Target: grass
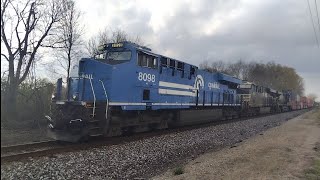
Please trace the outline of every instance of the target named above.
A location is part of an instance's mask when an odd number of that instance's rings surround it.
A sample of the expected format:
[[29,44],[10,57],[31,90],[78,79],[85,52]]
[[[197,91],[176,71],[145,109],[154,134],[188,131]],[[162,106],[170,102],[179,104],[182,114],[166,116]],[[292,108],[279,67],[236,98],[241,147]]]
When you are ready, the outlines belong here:
[[176,175],[180,175],[184,173],[184,171],[183,167],[179,166],[180,167],[175,168],[173,174]]
[[305,116],[305,118],[312,119],[316,120],[317,124],[320,125],[320,108],[315,109],[312,113],[307,114],[307,116]]
[[318,109],[316,116],[316,121],[317,119],[319,126],[320,124],[320,110]]
[[318,160],[315,160],[311,168],[307,169],[305,172],[305,178],[309,180],[319,180],[320,178],[320,159],[316,159]]
[[[306,170],[305,171],[305,179],[310,180],[320,180],[320,144],[319,142],[315,144],[314,150],[316,151],[317,157],[313,162],[311,167]],[[309,115],[312,117],[308,117],[315,119],[318,123],[320,126],[320,110],[319,108],[313,113]]]

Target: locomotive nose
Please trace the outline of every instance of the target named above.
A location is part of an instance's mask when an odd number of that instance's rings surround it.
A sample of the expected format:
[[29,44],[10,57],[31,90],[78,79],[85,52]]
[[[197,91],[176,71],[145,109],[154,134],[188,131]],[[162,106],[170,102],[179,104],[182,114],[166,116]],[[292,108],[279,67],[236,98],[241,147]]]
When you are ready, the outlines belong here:
[[79,74],[83,80],[79,85],[79,92],[78,96],[81,96],[76,100],[79,100],[89,102],[93,102],[94,100],[98,101],[101,100],[105,100],[105,96],[106,92],[110,91],[111,85],[111,81],[112,73],[114,69],[112,65],[106,63],[103,61],[83,58],[80,62],[79,70]]

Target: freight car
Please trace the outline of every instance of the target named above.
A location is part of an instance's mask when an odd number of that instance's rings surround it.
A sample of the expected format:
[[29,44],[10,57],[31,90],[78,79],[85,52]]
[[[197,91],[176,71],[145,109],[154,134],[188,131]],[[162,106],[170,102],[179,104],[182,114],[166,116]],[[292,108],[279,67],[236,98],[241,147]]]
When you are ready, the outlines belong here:
[[55,139],[74,142],[96,136],[116,136],[127,133],[146,131],[154,129],[164,129],[169,127],[208,122],[224,118],[230,119],[245,115],[273,112],[279,109],[278,99],[281,93],[267,88],[259,88],[253,84],[243,84],[242,80],[222,73],[211,73],[203,70],[199,70],[196,66],[152,52],[151,49],[129,42],[106,44],[100,47],[100,53],[93,58],[82,58],[77,65],[72,68],[76,71],[75,76],[68,79],[66,100],[62,100],[62,79],[58,80],[51,107],[51,114],[47,116],[49,136]]
[[313,100],[305,96],[301,97],[301,108],[304,109],[310,108],[313,107],[314,102],[313,101]]

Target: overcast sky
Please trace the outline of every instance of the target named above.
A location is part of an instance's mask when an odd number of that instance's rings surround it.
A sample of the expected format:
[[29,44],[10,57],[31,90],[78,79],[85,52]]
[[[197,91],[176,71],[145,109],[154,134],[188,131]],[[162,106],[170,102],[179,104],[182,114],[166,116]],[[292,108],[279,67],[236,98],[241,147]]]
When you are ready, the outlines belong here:
[[[197,0],[193,1],[183,0],[161,0],[149,1],[151,0],[125,1],[96,0],[94,1],[80,0],[76,3],[84,14],[83,19],[85,26],[86,39],[90,37],[106,27],[122,29],[132,35],[138,35],[156,52],[197,65],[205,60],[214,61],[212,60],[235,61],[241,59],[248,61],[266,62],[270,61],[289,66],[294,67],[305,80],[306,86],[306,93],[315,92],[320,98],[320,49],[317,45],[306,0],[226,0]],[[310,3],[318,38],[320,42],[320,24],[318,27],[315,7],[315,1],[311,0]]]
[[[205,60],[211,61],[219,60],[231,62],[239,60],[265,62],[271,61],[295,68],[305,81],[306,93],[316,93],[320,99],[320,49],[317,45],[308,7],[308,0],[193,0],[136,0],[97,0],[93,1],[83,0],[75,0],[78,7],[83,13],[82,22],[85,28],[85,35],[84,40],[88,40],[92,36],[105,28],[120,29],[133,36],[137,35],[155,52],[193,64],[198,65]],[[320,25],[317,18],[315,0],[309,0],[318,39],[320,43]],[[320,12],[320,0],[316,0]]]

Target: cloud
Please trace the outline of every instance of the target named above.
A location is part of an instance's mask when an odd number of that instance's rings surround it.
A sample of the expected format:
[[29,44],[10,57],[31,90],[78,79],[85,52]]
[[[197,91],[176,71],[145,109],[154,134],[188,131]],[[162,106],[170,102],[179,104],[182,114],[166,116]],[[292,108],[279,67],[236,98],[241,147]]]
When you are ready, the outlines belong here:
[[[301,2],[283,1],[269,1],[260,3],[243,1],[239,3],[212,4],[216,1],[210,1],[211,3],[199,7],[201,13],[194,13],[187,3],[179,7],[173,16],[167,20],[166,25],[157,35],[158,39],[156,49],[194,64],[198,64],[205,59],[216,60],[234,61],[240,59],[262,61],[274,61],[278,63],[295,67],[298,71],[305,72],[318,72],[317,65],[320,66],[320,55],[319,50],[316,46],[312,29],[306,9],[301,9],[307,5]],[[211,11],[206,9],[213,7]]]
[[[305,79],[307,89],[320,91],[316,84],[320,84],[320,50],[317,46],[309,15],[307,3],[303,1],[281,0],[283,1],[273,0],[256,1],[250,0],[203,0],[199,1],[183,0],[164,0],[160,1],[142,0],[133,1],[129,0],[120,1],[114,0],[101,0],[93,1],[77,0],[76,4],[83,13],[83,22],[85,29],[85,39],[88,39],[106,27],[114,29],[119,28],[133,36],[137,35],[156,52],[196,65],[205,60],[212,60],[235,61],[241,58],[243,60],[265,62],[272,61],[295,68]],[[310,4],[314,13],[315,5]],[[320,41],[320,32],[318,34]]]

